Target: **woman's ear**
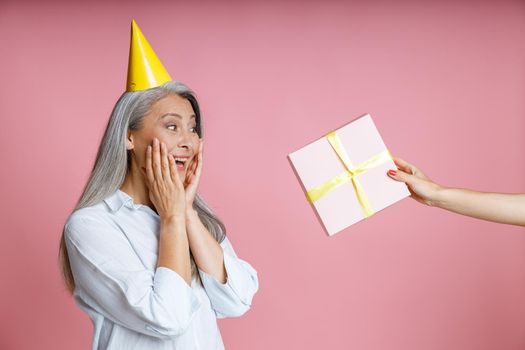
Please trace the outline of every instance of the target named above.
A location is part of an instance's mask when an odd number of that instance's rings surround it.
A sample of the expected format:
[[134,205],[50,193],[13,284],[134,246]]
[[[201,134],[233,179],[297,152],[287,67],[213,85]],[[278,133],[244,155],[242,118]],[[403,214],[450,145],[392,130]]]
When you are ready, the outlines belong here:
[[128,130],[128,135],[126,141],[126,148],[127,150],[131,150],[134,149],[133,135],[132,134],[130,130]]

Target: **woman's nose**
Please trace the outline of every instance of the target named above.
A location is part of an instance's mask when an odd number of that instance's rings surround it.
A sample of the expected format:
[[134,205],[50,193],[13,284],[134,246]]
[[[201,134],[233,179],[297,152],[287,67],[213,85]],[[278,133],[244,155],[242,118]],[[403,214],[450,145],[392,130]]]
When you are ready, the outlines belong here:
[[178,147],[181,148],[189,149],[191,145],[190,139],[190,135],[188,132],[184,132],[179,136],[181,136],[177,144]]

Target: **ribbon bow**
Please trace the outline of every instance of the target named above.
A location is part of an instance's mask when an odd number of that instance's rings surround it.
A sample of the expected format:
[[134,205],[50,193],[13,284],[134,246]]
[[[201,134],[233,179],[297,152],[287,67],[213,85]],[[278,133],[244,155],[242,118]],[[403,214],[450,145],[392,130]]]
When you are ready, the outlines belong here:
[[387,149],[383,151],[354,167],[353,167],[348,155],[335,131],[332,131],[325,135],[330,144],[343,164],[346,170],[326,182],[307,191],[306,195],[309,202],[313,203],[335,188],[347,182],[352,181],[356,196],[363,211],[364,217],[367,218],[375,213],[359,180],[355,177],[392,159],[391,153]]

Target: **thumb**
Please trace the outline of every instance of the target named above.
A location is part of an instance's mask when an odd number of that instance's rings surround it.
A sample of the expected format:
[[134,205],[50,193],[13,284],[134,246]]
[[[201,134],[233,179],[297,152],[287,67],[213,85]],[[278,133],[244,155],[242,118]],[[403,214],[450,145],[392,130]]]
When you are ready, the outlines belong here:
[[395,170],[392,169],[388,171],[388,176],[397,181],[404,182],[409,184],[413,182],[414,178],[414,175],[409,174],[399,169]]

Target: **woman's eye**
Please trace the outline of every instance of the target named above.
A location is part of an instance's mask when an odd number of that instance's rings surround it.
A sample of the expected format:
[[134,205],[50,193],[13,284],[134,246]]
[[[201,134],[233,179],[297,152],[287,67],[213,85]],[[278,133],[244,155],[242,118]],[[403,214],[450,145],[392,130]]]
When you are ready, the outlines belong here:
[[[175,125],[169,125],[166,127],[171,130],[176,130],[177,126]],[[173,127],[173,129],[171,129],[169,128]]]
[[197,127],[194,127],[190,128],[191,132],[196,133],[197,133]]

